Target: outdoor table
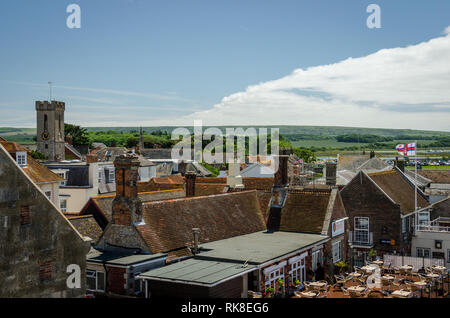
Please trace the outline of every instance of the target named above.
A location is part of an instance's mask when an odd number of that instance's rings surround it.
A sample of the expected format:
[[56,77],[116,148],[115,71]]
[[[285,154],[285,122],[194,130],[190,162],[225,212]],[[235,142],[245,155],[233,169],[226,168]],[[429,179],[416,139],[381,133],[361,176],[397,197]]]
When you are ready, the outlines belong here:
[[314,298],[319,294],[315,292],[300,292],[300,295],[302,295],[302,297],[309,298]]
[[318,290],[323,287],[327,285],[327,283],[323,282],[310,282],[312,283],[308,284],[316,290]]
[[430,273],[426,275],[426,277],[432,279],[436,279],[440,277],[440,275],[432,273]]
[[423,290],[427,285],[428,283],[424,281],[416,281],[418,282],[414,282],[413,285],[418,287],[419,289],[420,287],[420,296],[421,298],[423,294]]
[[442,266],[434,266],[431,268],[441,273],[443,273],[446,269],[446,267]]
[[390,294],[394,297],[403,298],[407,298],[412,297],[412,292],[407,291],[403,290],[397,290],[391,293],[393,294]]
[[353,291],[359,293],[360,293],[366,290],[366,287],[362,286],[351,286],[346,289],[349,291]]
[[362,270],[368,274],[370,274],[376,269],[375,267],[370,265],[366,265],[366,266],[361,267],[361,271]]
[[398,268],[401,269],[406,270],[409,271],[407,270],[411,270],[414,268],[412,266],[408,265],[404,265]]
[[362,276],[362,274],[357,272],[353,272],[348,275],[352,278],[352,279],[357,278]]
[[390,281],[393,280],[391,281],[395,280],[395,277],[393,276],[385,275],[381,277],[382,280],[386,280]]
[[380,266],[384,264],[384,262],[380,260],[375,261],[371,262],[376,265]]

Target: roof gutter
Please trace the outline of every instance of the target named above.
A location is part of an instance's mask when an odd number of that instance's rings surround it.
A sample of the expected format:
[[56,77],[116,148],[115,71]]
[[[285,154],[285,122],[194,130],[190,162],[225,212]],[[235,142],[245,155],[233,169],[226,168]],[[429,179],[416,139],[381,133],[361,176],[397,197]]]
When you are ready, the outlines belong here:
[[212,284],[202,283],[189,281],[179,280],[169,279],[165,278],[153,277],[144,276],[140,275],[136,276],[137,279],[151,280],[158,281],[176,283],[193,285],[205,287],[213,287],[224,282],[231,280],[235,278],[254,271],[258,269],[257,267],[252,267],[251,269],[247,270],[218,281]]
[[305,251],[311,248],[317,247],[317,246],[325,243],[329,241],[331,239],[328,237],[326,237],[322,240],[304,247],[287,254],[281,256],[276,258],[257,265],[257,268],[260,269],[267,266],[268,265],[272,264],[281,260],[300,253]]

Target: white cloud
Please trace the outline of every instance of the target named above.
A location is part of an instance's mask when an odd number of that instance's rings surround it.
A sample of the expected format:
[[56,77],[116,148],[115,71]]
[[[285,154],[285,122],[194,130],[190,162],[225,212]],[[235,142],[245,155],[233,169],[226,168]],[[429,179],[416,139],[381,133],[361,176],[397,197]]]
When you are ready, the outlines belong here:
[[196,112],[177,121],[181,124],[188,124],[195,119],[201,119],[205,125],[323,125],[443,130],[450,130],[450,27],[447,27],[445,36],[432,39],[430,41],[402,48],[384,49],[364,57],[347,59],[338,63],[295,70],[289,75],[279,79],[250,86],[245,90],[223,98],[221,102],[209,110]]

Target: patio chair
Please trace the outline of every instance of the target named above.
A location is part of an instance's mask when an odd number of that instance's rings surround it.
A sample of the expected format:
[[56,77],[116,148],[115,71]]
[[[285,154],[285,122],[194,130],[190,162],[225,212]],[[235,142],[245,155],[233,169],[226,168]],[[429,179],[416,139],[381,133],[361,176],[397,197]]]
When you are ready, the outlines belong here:
[[345,296],[349,296],[349,292],[347,288],[345,287],[341,287],[341,289],[343,293]]

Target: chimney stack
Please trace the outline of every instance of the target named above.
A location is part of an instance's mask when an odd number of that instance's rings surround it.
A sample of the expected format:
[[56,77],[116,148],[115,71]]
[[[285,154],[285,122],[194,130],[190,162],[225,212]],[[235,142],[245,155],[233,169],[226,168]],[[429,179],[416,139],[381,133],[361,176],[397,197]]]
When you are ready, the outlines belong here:
[[281,149],[280,150],[280,154],[278,157],[278,169],[274,177],[274,185],[277,186],[284,186],[288,185],[288,164],[289,154],[291,153],[291,149],[283,148]]
[[178,167],[178,172],[183,176],[185,176],[186,172],[187,165],[186,161],[183,160],[179,162]]
[[405,161],[403,160],[398,160],[398,157],[396,157],[394,163],[394,167],[397,167],[400,171],[404,172],[405,168]]
[[232,189],[243,189],[244,187],[242,180],[242,176],[240,174],[240,163],[238,162],[230,162],[228,165],[228,174],[226,180],[227,178],[227,185]]
[[326,180],[326,185],[335,186],[336,184],[336,177],[337,179],[336,172],[337,167],[336,163],[330,162],[326,162],[325,166]]
[[98,156],[94,154],[90,154],[86,155],[86,162],[89,163],[94,163],[98,162]]
[[370,159],[374,158],[375,157],[375,153],[373,149],[370,153]]
[[137,156],[133,154],[124,154],[115,158],[114,164],[115,168],[116,190],[116,196],[113,201],[112,213],[113,223],[121,225],[131,225],[142,220],[142,203],[139,198],[137,184],[139,173],[140,162]]
[[192,231],[193,231],[194,239],[194,252],[193,250],[194,255],[198,254],[199,249],[198,244],[199,246],[199,239],[200,229],[198,228],[193,228]]
[[196,173],[192,172],[188,172],[185,174],[186,190],[186,197],[191,197],[195,196],[195,187]]

